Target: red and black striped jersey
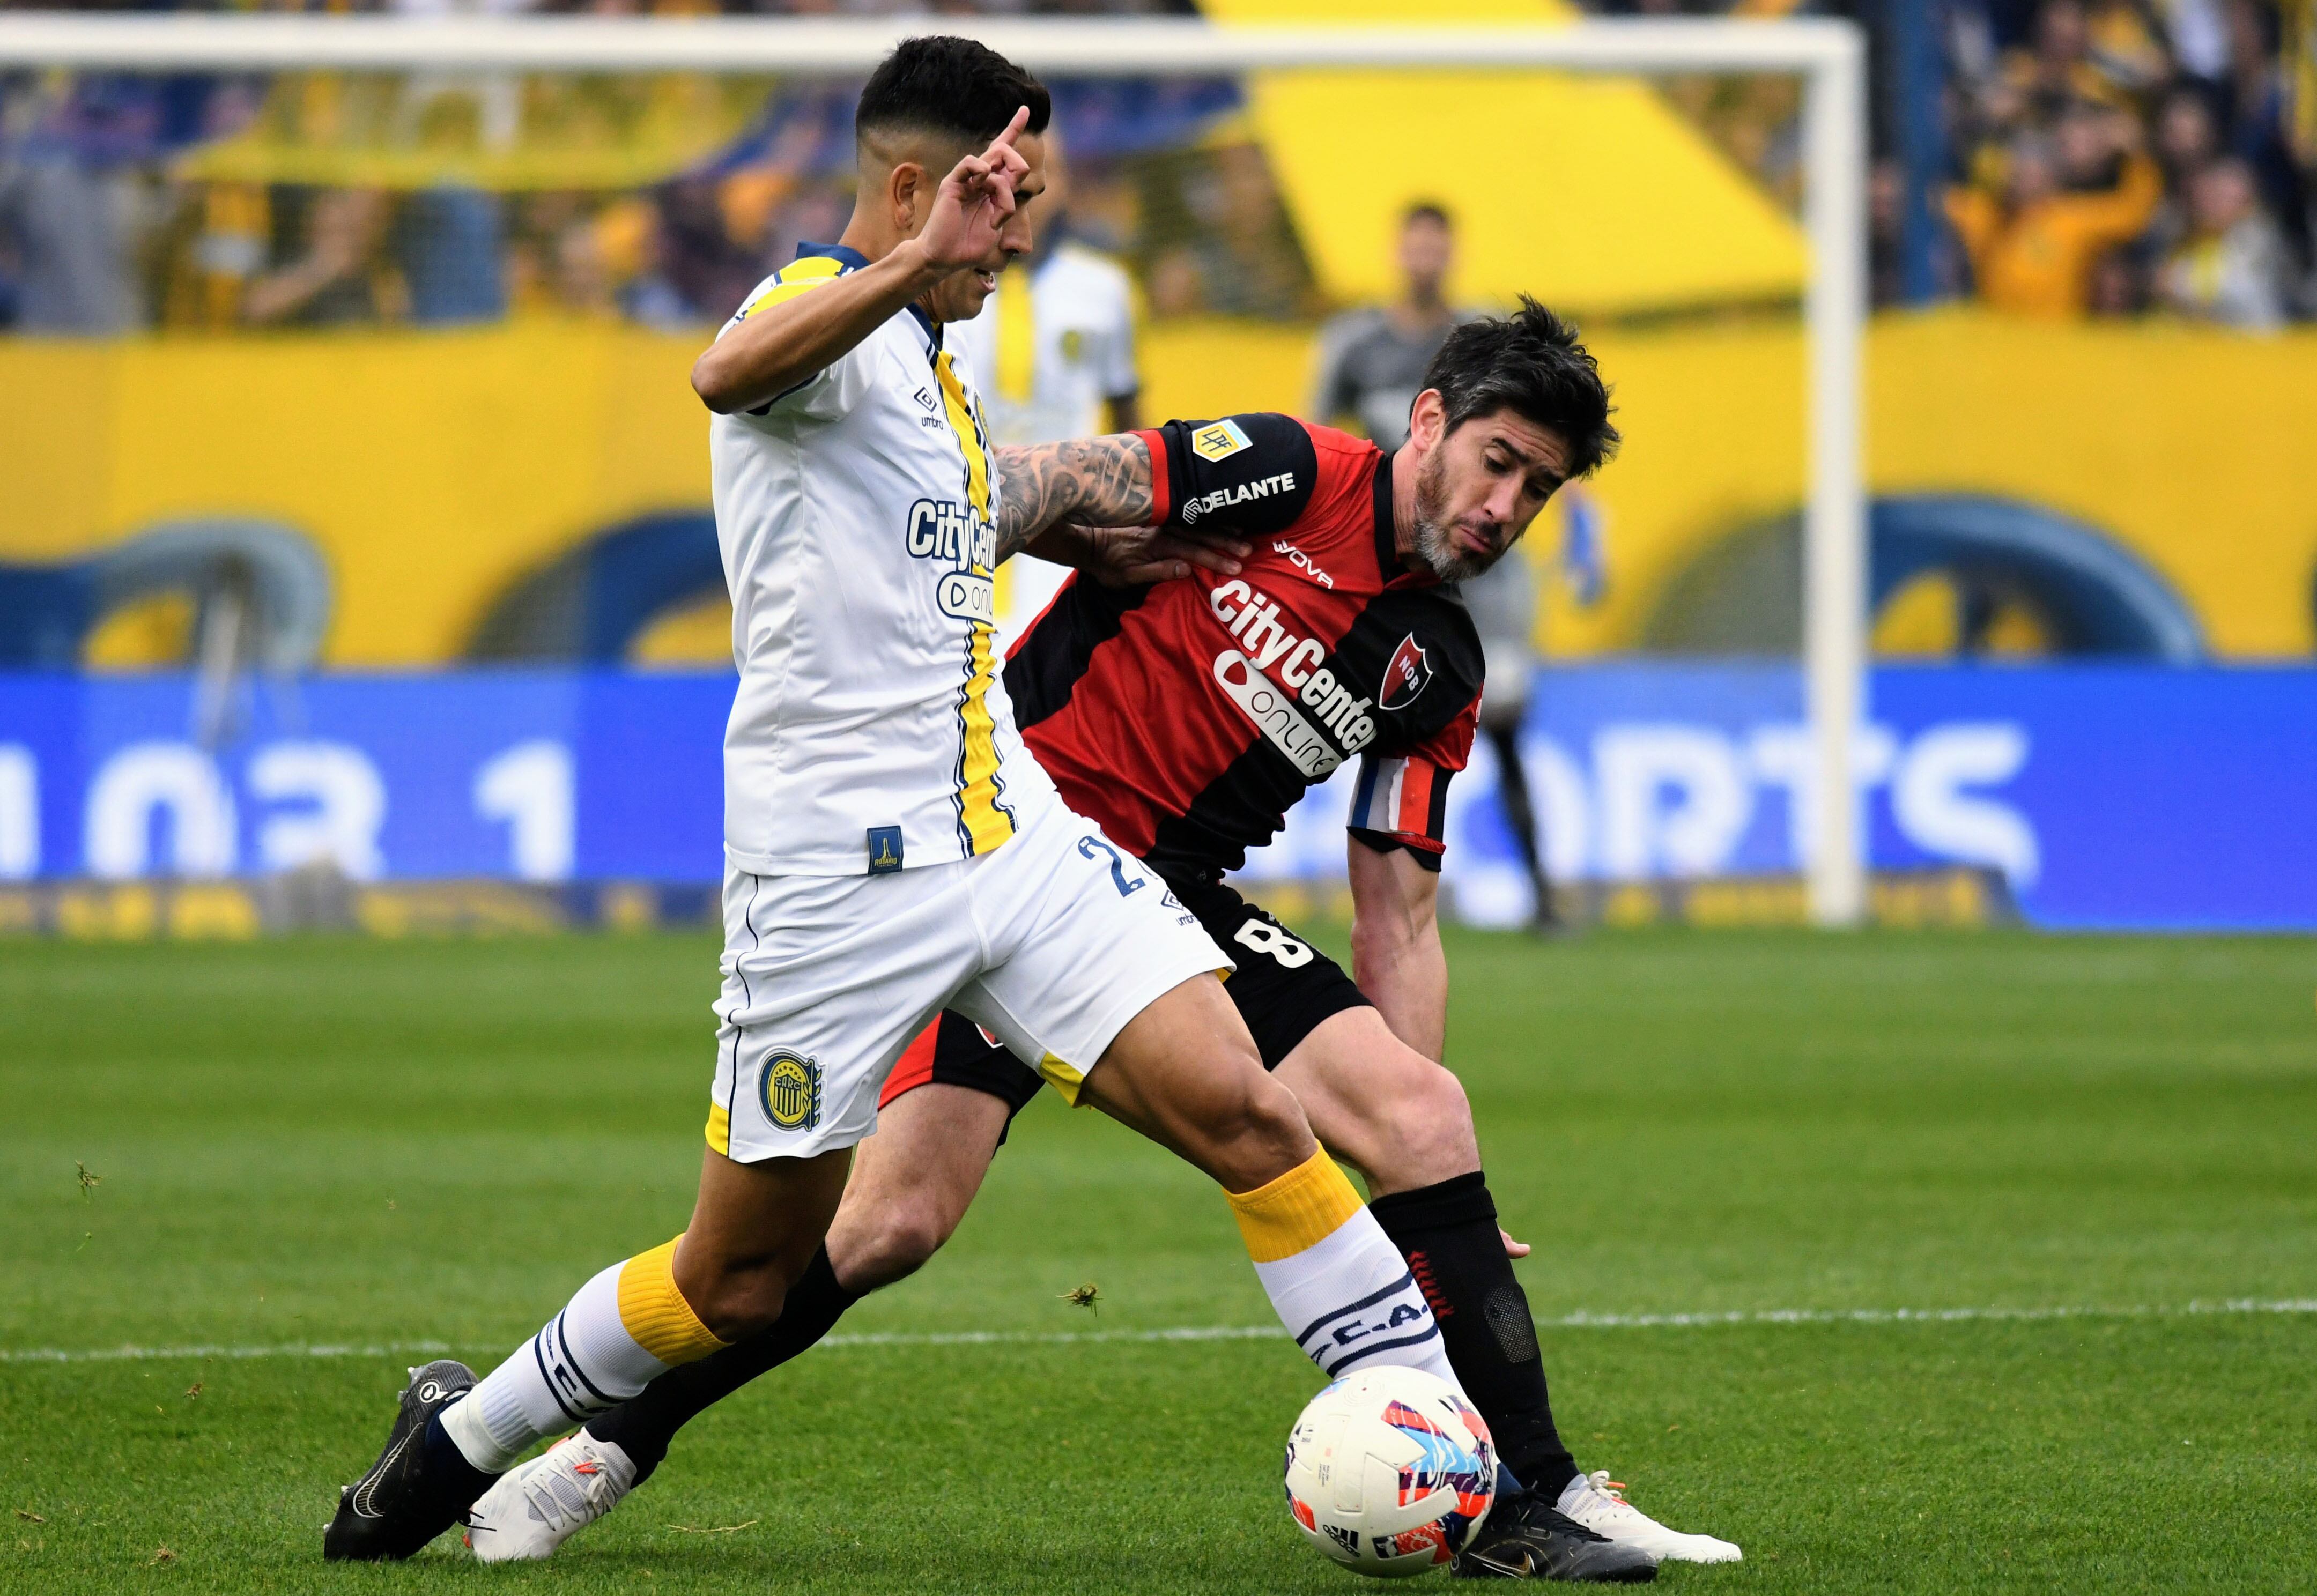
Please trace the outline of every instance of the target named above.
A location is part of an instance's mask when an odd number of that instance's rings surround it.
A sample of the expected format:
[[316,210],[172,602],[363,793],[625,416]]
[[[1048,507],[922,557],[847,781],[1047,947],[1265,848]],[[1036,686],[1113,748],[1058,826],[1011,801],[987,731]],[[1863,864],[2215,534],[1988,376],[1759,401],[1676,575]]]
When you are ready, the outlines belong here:
[[1014,647],[1005,682],[1024,739],[1069,804],[1136,853],[1158,864],[1228,870],[1278,833],[1288,807],[1351,758],[1362,762],[1351,826],[1372,847],[1403,847],[1436,869],[1449,775],[1466,765],[1476,726],[1483,663],[1475,629],[1456,590],[1406,570],[1396,555],[1391,459],[1368,441],[1281,415],[1248,414],[1205,423],[1174,422],[1142,434],[1152,455],[1156,510],[1170,528],[1229,530],[1257,546],[1237,577],[1205,572],[1153,586],[1115,590],[1074,578]]

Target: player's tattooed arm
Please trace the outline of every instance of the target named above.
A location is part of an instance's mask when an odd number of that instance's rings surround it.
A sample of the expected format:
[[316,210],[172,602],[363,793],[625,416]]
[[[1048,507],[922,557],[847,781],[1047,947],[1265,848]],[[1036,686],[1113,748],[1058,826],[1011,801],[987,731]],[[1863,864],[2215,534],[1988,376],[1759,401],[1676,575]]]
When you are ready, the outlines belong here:
[[1001,446],[997,451],[1002,483],[997,527],[999,560],[1022,551],[1044,531],[1066,521],[1096,528],[1149,525],[1155,514],[1152,464],[1146,441],[1136,434],[1121,434],[1026,447]]

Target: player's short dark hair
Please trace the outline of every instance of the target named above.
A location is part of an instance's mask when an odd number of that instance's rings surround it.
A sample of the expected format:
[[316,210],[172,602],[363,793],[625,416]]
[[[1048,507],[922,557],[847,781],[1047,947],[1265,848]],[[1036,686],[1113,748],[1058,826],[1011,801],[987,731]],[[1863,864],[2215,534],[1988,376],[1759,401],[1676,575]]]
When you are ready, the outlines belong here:
[[1443,395],[1447,430],[1505,408],[1562,438],[1569,449],[1568,473],[1571,478],[1588,476],[1615,454],[1622,438],[1611,421],[1610,391],[1601,379],[1596,360],[1579,340],[1576,329],[1533,299],[1523,294],[1518,310],[1509,317],[1481,318],[1454,329],[1427,368],[1423,384]]
[[1454,220],[1447,210],[1439,202],[1429,201],[1419,201],[1409,205],[1401,214],[1400,224],[1403,230],[1420,222],[1430,223],[1448,231],[1454,231]]
[[945,136],[962,144],[980,145],[1002,132],[1018,108],[1030,107],[1027,133],[1043,133],[1051,117],[1050,92],[1030,73],[973,39],[935,35],[906,39],[876,67],[861,94],[855,113],[855,138],[864,139],[873,132],[915,132]]

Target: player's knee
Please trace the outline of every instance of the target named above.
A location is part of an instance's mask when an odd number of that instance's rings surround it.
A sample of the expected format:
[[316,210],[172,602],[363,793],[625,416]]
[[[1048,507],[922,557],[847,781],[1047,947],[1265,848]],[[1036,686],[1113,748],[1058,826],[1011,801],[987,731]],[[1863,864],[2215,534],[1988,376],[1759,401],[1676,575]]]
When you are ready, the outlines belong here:
[[1307,1160],[1317,1146],[1302,1108],[1290,1092],[1259,1069],[1259,1064],[1242,1074],[1242,1083],[1221,1122],[1213,1128],[1219,1143],[1213,1172],[1233,1190],[1246,1190],[1276,1179]]
[[722,1263],[694,1281],[680,1283],[685,1297],[703,1325],[719,1340],[729,1344],[752,1337],[776,1323],[792,1279],[776,1260]]
[[934,1203],[895,1203],[882,1208],[871,1222],[847,1229],[840,1253],[836,1237],[831,1236],[831,1262],[842,1285],[858,1295],[894,1283],[919,1270],[946,1242],[955,1226],[955,1218]]
[[1372,1099],[1379,1110],[1369,1126],[1374,1145],[1361,1160],[1383,1190],[1407,1190],[1448,1179],[1478,1167],[1478,1151],[1469,1100],[1455,1074],[1410,1049],[1400,1054],[1381,1081]]

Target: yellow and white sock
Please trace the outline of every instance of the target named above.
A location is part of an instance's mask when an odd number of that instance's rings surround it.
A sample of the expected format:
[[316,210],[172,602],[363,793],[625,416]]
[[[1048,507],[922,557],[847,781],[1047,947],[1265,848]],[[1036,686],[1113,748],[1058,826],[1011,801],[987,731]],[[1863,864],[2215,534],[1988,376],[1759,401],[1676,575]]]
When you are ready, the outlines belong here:
[[470,1464],[487,1473],[503,1473],[537,1440],[575,1425],[640,1393],[649,1382],[669,1369],[706,1356],[725,1345],[709,1332],[676,1287],[671,1271],[676,1243],[673,1241],[601,1271],[580,1288],[564,1310],[441,1416],[445,1429]]
[[1302,1165],[1248,1194],[1227,1193],[1257,1272],[1281,1319],[1305,1352],[1331,1379],[1365,1365],[1395,1364],[1419,1368],[1463,1390],[1448,1361],[1437,1325],[1408,1264],[1337,1166],[1322,1150]]

